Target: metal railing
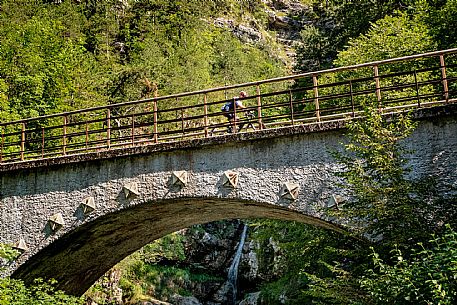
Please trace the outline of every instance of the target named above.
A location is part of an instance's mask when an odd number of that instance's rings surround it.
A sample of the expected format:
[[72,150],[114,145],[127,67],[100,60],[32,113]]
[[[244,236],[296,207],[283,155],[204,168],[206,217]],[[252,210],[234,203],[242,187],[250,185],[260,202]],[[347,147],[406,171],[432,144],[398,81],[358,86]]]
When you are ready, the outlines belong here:
[[[366,105],[375,105],[383,111],[392,111],[431,106],[455,101],[457,69],[457,49],[446,50],[350,66],[300,74],[235,85],[177,94],[84,109],[9,122],[0,123],[0,163],[17,162],[142,145],[148,145],[194,138],[207,138],[225,134],[230,124],[222,115],[221,107],[238,95],[239,90],[247,91],[249,96],[241,99],[246,108],[242,111],[255,112],[255,118],[250,117],[246,123],[258,130],[352,118],[360,114]],[[240,109],[233,110],[235,117]],[[235,120],[233,131],[237,132]]]

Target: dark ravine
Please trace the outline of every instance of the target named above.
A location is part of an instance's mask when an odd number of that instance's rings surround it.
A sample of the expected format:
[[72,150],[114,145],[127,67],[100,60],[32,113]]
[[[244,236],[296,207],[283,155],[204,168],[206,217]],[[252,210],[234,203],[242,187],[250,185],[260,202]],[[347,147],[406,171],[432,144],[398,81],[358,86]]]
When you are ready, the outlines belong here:
[[[160,268],[181,268],[189,270],[197,274],[202,271],[198,266],[205,266],[204,273],[213,276],[204,282],[184,280],[184,282],[172,277],[166,279],[167,285],[171,286],[178,285],[186,291],[186,295],[173,294],[162,296],[160,301],[153,294],[137,304],[211,305],[244,305],[255,304],[259,301],[260,293],[260,284],[267,276],[265,272],[272,266],[259,266],[259,260],[256,252],[259,246],[249,237],[247,224],[238,220],[214,222],[179,231],[185,238],[184,246],[190,251],[186,255],[186,259],[179,262],[163,261],[159,260]],[[116,267],[109,271],[97,284],[102,287],[109,296],[109,300],[119,305],[129,302],[124,294],[129,294],[121,288],[120,279],[126,271]],[[91,305],[95,305],[97,300],[91,292],[87,294]],[[269,251],[274,255],[275,251]],[[268,261],[274,261],[273,257]]]

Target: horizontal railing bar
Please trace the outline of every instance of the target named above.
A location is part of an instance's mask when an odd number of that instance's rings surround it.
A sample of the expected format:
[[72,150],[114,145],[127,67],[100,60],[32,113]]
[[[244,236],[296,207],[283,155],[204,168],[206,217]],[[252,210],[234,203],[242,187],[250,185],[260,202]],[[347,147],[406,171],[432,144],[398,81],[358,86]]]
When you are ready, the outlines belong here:
[[[206,96],[195,96],[192,100],[203,103],[184,105],[166,109],[158,109],[154,102],[154,110],[150,111],[153,105],[125,109],[138,101],[102,106],[1,124],[2,128],[2,162],[16,162],[49,156],[71,154],[83,151],[89,152],[114,147],[130,147],[136,145],[167,142],[182,139],[204,137],[212,136],[216,133],[226,133],[223,129],[231,125],[220,108],[221,104],[233,102],[233,98],[210,101]],[[313,73],[313,86],[291,87],[277,91],[261,91],[257,88],[256,94],[240,99],[246,108],[231,111],[241,119],[236,124],[253,124],[261,129],[273,126],[288,126],[305,122],[317,123],[338,118],[354,117],[363,107],[360,102],[367,99],[378,99],[382,104],[382,112],[398,109],[406,109],[436,105],[440,103],[431,100],[446,98],[446,102],[454,101],[449,96],[455,93],[454,82],[457,76],[447,77],[441,73],[443,65],[401,72],[391,72],[379,75],[376,68],[372,76],[327,83],[316,81],[319,74]],[[179,95],[171,95],[153,99],[141,100],[142,102],[163,100]],[[245,118],[242,113],[250,112],[257,113],[255,118]],[[88,121],[81,118],[86,113],[95,118]],[[408,82],[398,82],[400,76],[408,76]],[[421,58],[425,54],[419,54],[408,58]],[[400,62],[399,58],[383,62]],[[278,79],[283,81],[297,75]],[[355,66],[368,67],[370,63]],[[51,116],[56,119],[45,122]],[[452,54],[456,53],[457,49],[451,49]],[[249,83],[237,85],[247,87]],[[279,84],[281,88],[286,85],[294,84]],[[437,54],[444,51],[426,53]],[[216,123],[208,120],[216,118]],[[118,114],[124,109],[126,113]],[[191,99],[182,102],[187,104]],[[337,70],[330,69],[325,72]],[[265,79],[262,83],[270,81]],[[199,93],[191,92],[190,95]]]
[[403,61],[407,61],[421,58],[437,56],[447,54],[452,54],[457,52],[457,48],[431,52],[413,55],[390,59],[354,65],[304,73],[258,81],[244,83],[240,84],[225,86],[208,89],[169,95],[160,97],[144,99],[109,105],[93,107],[89,108],[54,114],[47,115],[34,118],[23,119],[9,122],[0,123],[0,126],[4,126],[12,124],[23,123],[39,119],[52,118],[80,113],[89,112],[106,109],[112,109],[112,108],[138,104],[147,102],[158,101],[168,99],[177,98],[195,95],[201,95],[214,92],[234,89],[255,86],[274,82],[294,80],[299,78],[310,77],[314,75],[319,75],[342,71],[358,69],[366,67],[378,66],[385,64]]

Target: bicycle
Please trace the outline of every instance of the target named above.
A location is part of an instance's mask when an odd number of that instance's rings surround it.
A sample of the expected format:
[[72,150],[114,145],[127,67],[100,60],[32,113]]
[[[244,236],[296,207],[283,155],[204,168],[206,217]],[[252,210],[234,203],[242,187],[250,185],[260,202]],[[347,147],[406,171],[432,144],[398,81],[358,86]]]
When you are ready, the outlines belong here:
[[[254,111],[244,111],[244,115],[243,118],[237,118],[236,123],[237,129],[236,133],[239,133],[243,131],[243,130],[247,132],[250,127],[253,131],[257,130],[257,129],[254,124],[254,122],[255,115]],[[224,126],[228,123],[224,123],[220,124],[215,124],[211,127],[210,128],[210,135],[213,136],[221,132],[221,131],[217,129],[222,126]],[[233,132],[233,127],[230,121],[228,124],[225,133],[230,134],[234,133]]]

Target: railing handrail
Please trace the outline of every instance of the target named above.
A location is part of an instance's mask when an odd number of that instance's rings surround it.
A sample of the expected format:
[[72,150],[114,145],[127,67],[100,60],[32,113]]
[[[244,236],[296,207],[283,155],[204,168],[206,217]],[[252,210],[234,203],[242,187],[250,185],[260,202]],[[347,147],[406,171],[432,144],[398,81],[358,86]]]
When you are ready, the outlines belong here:
[[443,50],[430,52],[395,58],[353,65],[303,73],[286,76],[267,79],[263,80],[225,86],[187,92],[151,98],[136,100],[114,104],[79,109],[77,110],[46,115],[36,117],[5,122],[0,122],[0,126],[5,126],[14,124],[25,123],[36,120],[53,118],[76,114],[120,107],[145,103],[150,102],[196,95],[205,94],[213,92],[228,90],[253,86],[276,82],[285,81],[312,76],[317,76],[325,74],[343,71],[358,69],[366,67],[375,66],[397,62],[417,59],[421,58],[438,56],[448,54],[457,53],[457,48]]

